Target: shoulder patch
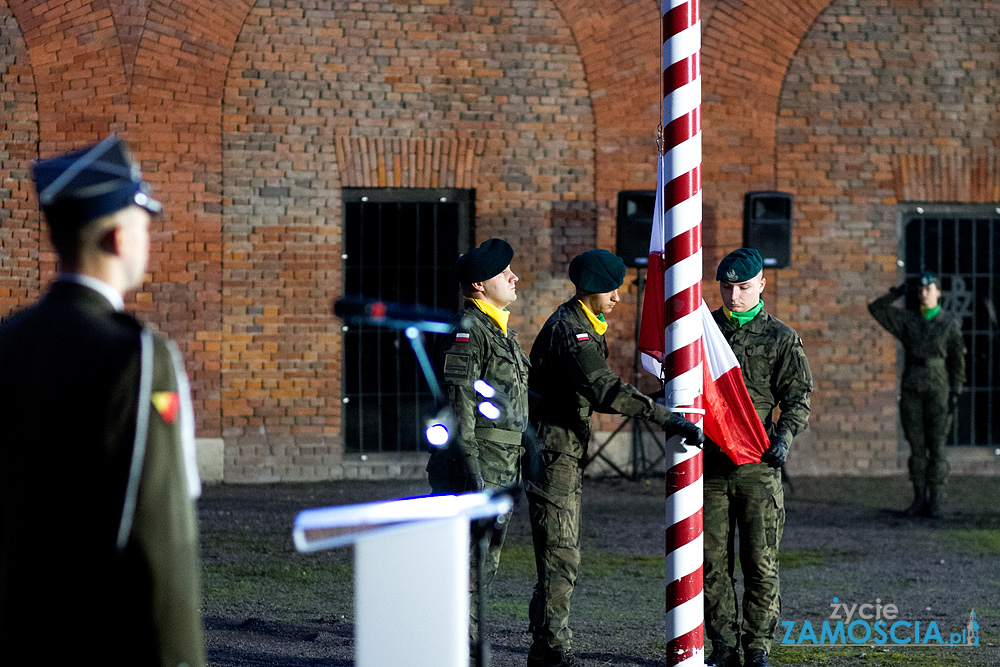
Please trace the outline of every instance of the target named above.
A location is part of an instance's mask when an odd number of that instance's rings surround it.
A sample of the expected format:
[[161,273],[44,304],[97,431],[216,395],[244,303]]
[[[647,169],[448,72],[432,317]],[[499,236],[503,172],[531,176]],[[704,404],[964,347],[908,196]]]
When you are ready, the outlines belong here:
[[588,333],[584,332],[585,333],[579,333],[575,335],[576,340],[580,342],[582,342],[590,339],[590,337]]
[[455,343],[468,343],[470,340],[470,333],[466,332],[459,332],[455,334]]
[[466,379],[469,373],[469,358],[464,354],[445,353],[443,368],[443,374],[448,378]]
[[175,420],[178,414],[180,406],[179,396],[177,392],[170,392],[163,391],[151,393],[151,401],[157,412],[166,424],[172,424]]

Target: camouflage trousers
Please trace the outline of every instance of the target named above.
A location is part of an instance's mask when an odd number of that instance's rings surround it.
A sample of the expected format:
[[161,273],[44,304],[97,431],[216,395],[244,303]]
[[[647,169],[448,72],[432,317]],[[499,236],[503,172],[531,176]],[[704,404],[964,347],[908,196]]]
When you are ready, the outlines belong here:
[[[769,652],[780,612],[780,594],[778,564],[778,552],[785,516],[780,472],[760,462],[728,467],[723,474],[706,471],[704,478],[704,575],[705,631],[714,646],[739,647],[741,636],[744,650],[758,648]],[[742,602],[742,629],[738,623],[739,613],[735,586],[737,553],[744,581],[744,594]]]
[[574,590],[580,565],[580,530],[582,487],[582,471],[580,459],[554,451],[541,451],[539,457],[538,466],[526,488],[538,580],[529,607],[529,628],[535,645],[565,652],[571,648],[572,632],[569,627],[570,600]]
[[[513,510],[512,508],[497,525],[490,538],[484,560],[482,580],[484,594],[487,592],[498,570],[503,546]],[[469,633],[470,647],[478,639],[479,633],[478,611],[479,589],[477,578],[479,550],[474,540],[470,546],[470,610]],[[473,488],[466,488],[465,478],[438,474],[436,469],[428,472],[433,494],[457,494],[475,492]],[[509,484],[501,485],[485,482],[486,491],[509,486]]]
[[930,486],[943,484],[946,480],[949,470],[946,452],[946,443],[952,420],[948,408],[948,390],[923,392],[904,389],[901,393],[899,408],[902,427],[911,451],[908,462],[910,478],[916,486]]
[[[513,508],[504,515],[503,521],[497,521],[496,528],[492,533],[484,559],[482,581],[484,594],[486,594],[499,568],[502,548],[513,511]],[[472,544],[470,552],[470,616],[469,631],[470,645],[477,640],[479,633],[479,620],[478,613],[479,591],[478,582],[476,581],[478,549],[476,544]],[[486,483],[486,490],[502,488],[500,486]]]

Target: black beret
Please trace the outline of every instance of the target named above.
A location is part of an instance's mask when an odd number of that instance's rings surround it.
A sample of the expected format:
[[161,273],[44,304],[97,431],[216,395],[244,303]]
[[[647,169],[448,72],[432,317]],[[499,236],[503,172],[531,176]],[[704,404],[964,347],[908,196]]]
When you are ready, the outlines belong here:
[[936,285],[940,288],[940,281],[939,277],[936,273],[929,271],[923,271],[919,277],[919,281],[922,286],[926,286],[932,284],[932,283]]
[[114,134],[99,143],[83,149],[51,158],[37,160],[32,167],[39,203],[50,225],[81,225],[132,205],[140,206],[152,214],[158,214],[162,208],[161,203],[150,197],[148,184],[143,180],[140,169],[125,143]]
[[593,293],[601,293],[610,292],[620,287],[624,280],[626,269],[624,261],[616,255],[606,250],[600,249],[594,249],[576,256],[569,265],[569,277],[576,287],[580,290]]
[[737,283],[748,281],[761,272],[763,268],[763,259],[757,250],[749,248],[740,248],[727,255],[720,263],[717,271],[716,280]]
[[484,241],[481,245],[466,252],[456,262],[455,271],[458,282],[468,284],[485,281],[503,272],[509,266],[514,254],[512,246],[507,242],[498,238],[492,238]]

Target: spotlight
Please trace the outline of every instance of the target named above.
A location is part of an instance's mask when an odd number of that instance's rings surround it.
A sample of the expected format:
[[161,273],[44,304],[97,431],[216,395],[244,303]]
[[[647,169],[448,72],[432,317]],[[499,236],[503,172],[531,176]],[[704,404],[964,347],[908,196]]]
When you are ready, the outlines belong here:
[[435,447],[441,447],[447,444],[450,438],[449,432],[447,428],[444,424],[434,423],[427,426],[425,433],[426,438],[429,444]]
[[496,394],[495,388],[481,379],[477,379],[474,383],[474,389],[482,396],[486,398],[493,398]]
[[478,409],[481,414],[488,419],[493,420],[497,420],[501,415],[501,410],[493,403],[489,401],[483,401],[478,404]]
[[450,433],[454,424],[454,418],[450,407],[443,407],[437,414],[430,418],[425,423],[425,437],[428,443],[434,447],[443,447],[450,441]]

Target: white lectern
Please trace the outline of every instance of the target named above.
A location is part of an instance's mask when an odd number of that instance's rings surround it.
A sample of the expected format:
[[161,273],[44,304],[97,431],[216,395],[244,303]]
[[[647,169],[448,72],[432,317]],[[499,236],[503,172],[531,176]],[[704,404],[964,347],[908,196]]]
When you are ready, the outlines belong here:
[[357,667],[469,667],[468,625],[469,603],[470,521],[507,514],[513,502],[509,494],[495,496],[485,493],[429,496],[372,503],[305,510],[296,517],[293,534],[296,549],[306,553],[355,543],[355,663]]

